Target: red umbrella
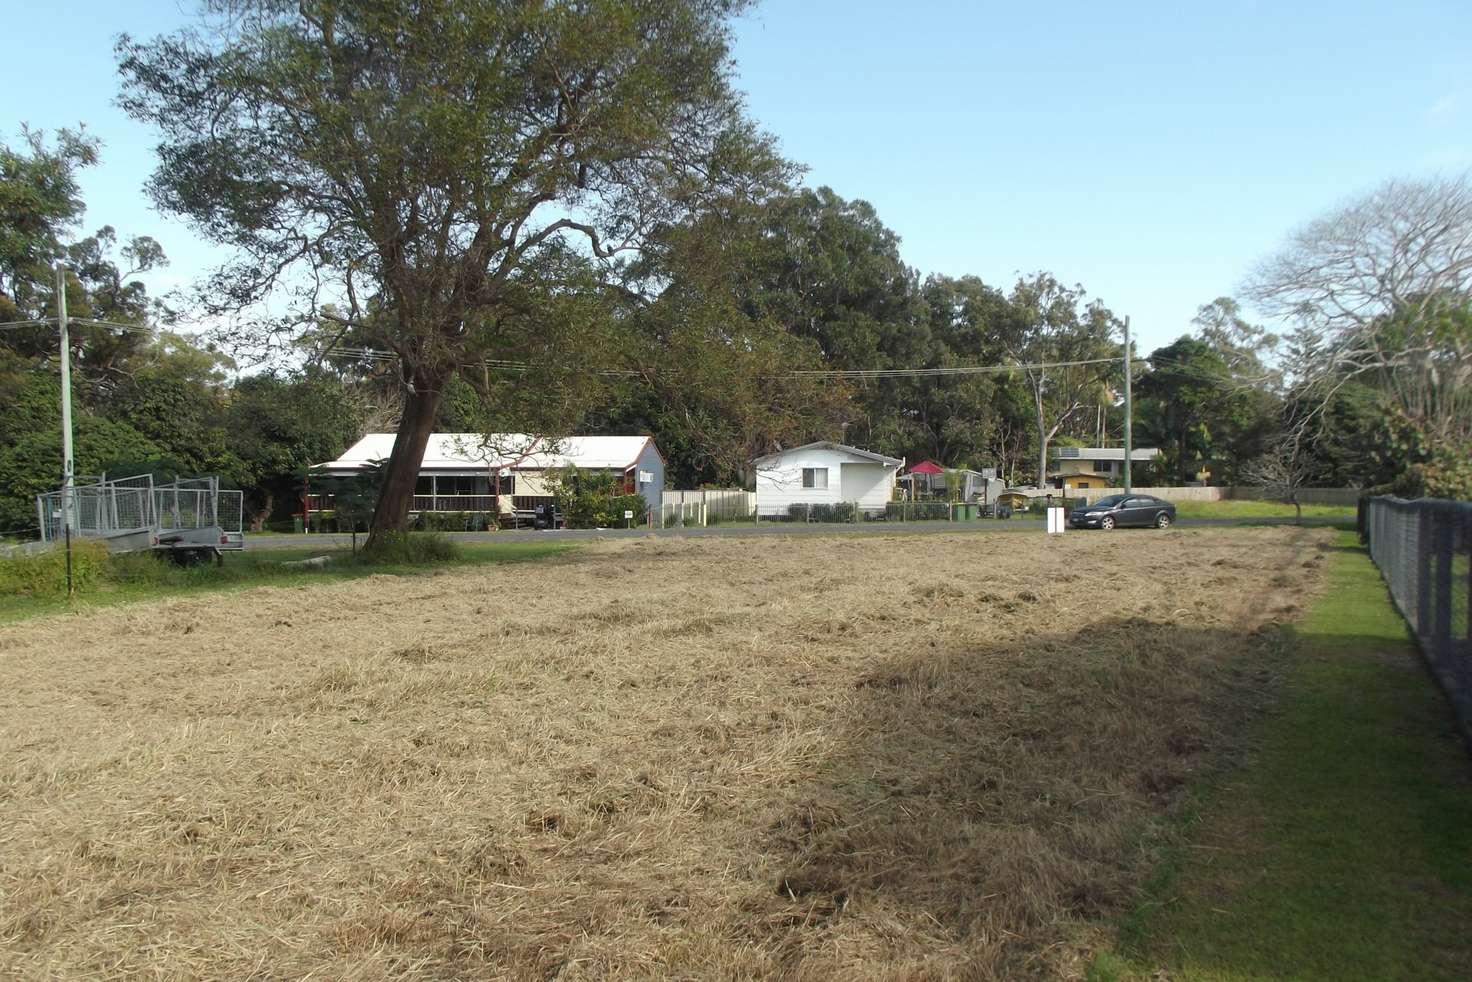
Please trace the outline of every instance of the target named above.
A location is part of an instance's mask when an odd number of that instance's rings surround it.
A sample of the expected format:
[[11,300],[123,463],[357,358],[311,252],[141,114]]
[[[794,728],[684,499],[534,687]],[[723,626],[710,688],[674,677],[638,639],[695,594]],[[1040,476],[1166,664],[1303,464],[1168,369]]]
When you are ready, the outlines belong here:
[[926,460],[910,468],[910,473],[935,475],[944,473],[944,468],[929,460]]

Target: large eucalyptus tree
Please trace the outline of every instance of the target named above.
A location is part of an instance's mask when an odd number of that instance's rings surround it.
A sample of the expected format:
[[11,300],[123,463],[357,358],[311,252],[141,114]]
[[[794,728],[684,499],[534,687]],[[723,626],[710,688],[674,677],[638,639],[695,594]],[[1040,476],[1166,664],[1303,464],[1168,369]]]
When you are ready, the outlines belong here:
[[587,271],[608,272],[653,229],[698,209],[713,196],[758,193],[784,169],[765,138],[754,130],[730,84],[729,23],[745,0],[207,0],[200,28],[140,44],[126,37],[118,43],[125,109],[163,134],[150,192],[165,210],[186,216],[210,238],[233,248],[235,259],[215,273],[205,292],[220,309],[240,310],[266,301],[263,331],[281,337],[327,322],[397,356],[406,398],[372,525],[374,536],[405,525],[417,472],[445,386],[459,370],[528,351],[548,359],[538,315],[586,287]]

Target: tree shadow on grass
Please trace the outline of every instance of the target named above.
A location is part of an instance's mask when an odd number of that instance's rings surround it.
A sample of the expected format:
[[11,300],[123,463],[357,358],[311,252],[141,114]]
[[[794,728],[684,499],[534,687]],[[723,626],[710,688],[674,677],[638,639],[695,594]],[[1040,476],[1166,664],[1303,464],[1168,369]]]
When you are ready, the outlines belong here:
[[[777,875],[771,893],[783,964],[796,976],[844,975],[843,951],[883,952],[883,962],[926,976],[1004,977],[1049,976],[1080,970],[1107,924],[1130,907],[1162,844],[1177,835],[1199,778],[1243,752],[1247,722],[1265,706],[1289,665],[1285,632],[1273,624],[1247,632],[1124,619],[1094,621],[1075,631],[1033,635],[1028,645],[934,640],[892,658],[856,681],[845,729],[810,781],[782,804],[764,835]],[[1019,604],[983,595],[979,602]]]

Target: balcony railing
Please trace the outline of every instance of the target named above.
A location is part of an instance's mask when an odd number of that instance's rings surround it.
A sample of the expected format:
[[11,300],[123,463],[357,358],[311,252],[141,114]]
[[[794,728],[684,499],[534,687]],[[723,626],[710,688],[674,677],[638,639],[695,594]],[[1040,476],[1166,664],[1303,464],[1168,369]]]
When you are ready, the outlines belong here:
[[[494,512],[497,507],[497,497],[492,495],[414,495],[411,511],[458,512]],[[500,499],[503,508],[509,505],[509,496],[502,495]]]
[[[487,495],[413,495],[411,512],[474,512],[491,514],[496,511],[497,496]],[[530,510],[541,504],[552,503],[555,499],[551,496],[521,496],[501,495],[500,506],[502,513],[514,510]],[[334,509],[333,495],[308,495],[307,504],[308,511],[313,513],[330,512]]]

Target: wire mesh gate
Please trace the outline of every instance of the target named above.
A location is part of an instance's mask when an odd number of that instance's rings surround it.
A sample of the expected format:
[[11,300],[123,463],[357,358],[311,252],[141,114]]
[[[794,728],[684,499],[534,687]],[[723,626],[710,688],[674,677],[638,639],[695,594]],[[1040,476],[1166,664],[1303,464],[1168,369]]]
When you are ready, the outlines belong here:
[[1410,501],[1382,496],[1367,501],[1364,526],[1373,560],[1381,572],[1395,602],[1410,627],[1431,670],[1450,698],[1467,744],[1472,748],[1472,637],[1469,633],[1469,608],[1472,604],[1472,503],[1425,499]]
[[61,540],[69,518],[73,535],[106,539],[150,531],[156,523],[155,491],[151,475],[91,483],[37,496],[37,508],[42,541],[52,542]]

